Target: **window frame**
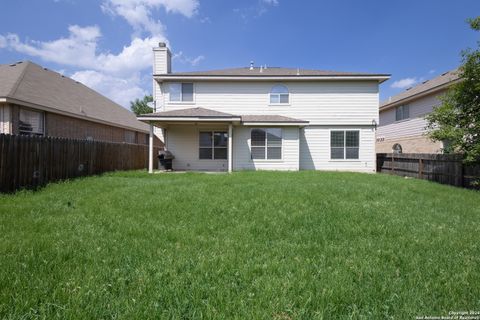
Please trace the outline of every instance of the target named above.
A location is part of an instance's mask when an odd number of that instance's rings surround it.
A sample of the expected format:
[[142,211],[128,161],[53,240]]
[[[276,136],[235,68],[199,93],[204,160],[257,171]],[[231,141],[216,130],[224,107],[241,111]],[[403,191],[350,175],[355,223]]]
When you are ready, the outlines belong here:
[[[40,110],[33,109],[21,107],[18,110],[18,134],[20,135],[35,136],[45,136],[45,123],[46,125],[45,116],[45,112]],[[42,131],[40,132],[26,131],[21,129],[21,122],[20,117],[22,110],[24,111],[37,113],[41,115],[41,125]]]
[[[168,102],[172,104],[194,104],[195,102],[196,97],[195,92],[196,87],[194,82],[172,82],[168,83]],[[187,101],[183,100],[183,85],[186,84],[192,84],[192,99],[191,101]],[[171,89],[172,84],[173,85],[180,85],[180,100],[172,100]]]
[[[329,151],[330,155],[329,157],[329,161],[336,162],[336,161],[343,162],[361,162],[360,158],[361,154],[360,155],[361,147],[360,149],[361,134],[361,130],[359,129],[330,129],[329,132]],[[346,132],[350,132],[348,131],[358,132],[358,148],[358,158],[346,158],[347,154],[347,148],[356,148],[354,147],[347,147],[346,140],[347,136]],[[343,158],[332,158],[332,132],[343,132]],[[341,148],[339,147],[333,147],[336,148]]]
[[[284,131],[282,127],[252,127],[250,130],[250,137],[249,141],[250,153],[250,161],[271,162],[279,162],[284,160],[283,154],[284,148],[283,144],[284,140]],[[280,148],[280,158],[276,159],[272,159],[268,158],[268,129],[276,129],[280,130],[280,145],[273,145],[269,146],[275,148]],[[252,130],[265,130],[265,141],[263,146],[252,146]],[[252,148],[264,148],[264,159],[257,158],[253,158]]]
[[[396,122],[404,121],[410,119],[410,110],[409,105],[402,105],[395,107],[395,122]],[[405,118],[405,110],[407,110],[407,115]],[[398,118],[399,112],[401,116],[399,120]]]
[[[228,160],[228,131],[224,130],[199,130],[198,133],[198,160],[203,161],[212,161],[210,160],[224,161]],[[227,138],[227,142],[225,147],[221,146],[215,146],[215,138],[214,140],[215,133],[223,133],[225,134]],[[200,137],[201,133],[210,133],[211,135],[211,146],[209,147],[205,147],[200,145]],[[215,149],[225,149],[226,151],[226,158],[215,158]],[[211,149],[211,158],[201,158],[200,155],[200,149]]]
[[[275,85],[271,87],[268,97],[269,106],[270,105],[275,106],[286,106],[290,105],[290,93],[289,89],[286,85],[282,84],[275,84]],[[285,88],[287,92],[285,93],[274,93],[272,92],[275,87],[281,87]],[[288,102],[281,102],[281,96],[285,96],[286,94]],[[272,102],[272,96],[278,96],[278,101],[280,102]]]

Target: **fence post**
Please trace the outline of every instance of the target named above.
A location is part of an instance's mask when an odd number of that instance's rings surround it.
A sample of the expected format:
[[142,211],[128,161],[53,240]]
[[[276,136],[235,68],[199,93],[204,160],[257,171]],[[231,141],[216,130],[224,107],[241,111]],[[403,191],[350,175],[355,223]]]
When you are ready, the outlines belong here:
[[423,179],[423,159],[421,158],[419,158],[419,165],[418,163],[419,170],[419,174],[418,174],[420,179]]
[[395,174],[395,166],[394,157],[394,153],[392,153],[391,160],[392,158],[391,165],[392,163],[391,173],[394,174]]

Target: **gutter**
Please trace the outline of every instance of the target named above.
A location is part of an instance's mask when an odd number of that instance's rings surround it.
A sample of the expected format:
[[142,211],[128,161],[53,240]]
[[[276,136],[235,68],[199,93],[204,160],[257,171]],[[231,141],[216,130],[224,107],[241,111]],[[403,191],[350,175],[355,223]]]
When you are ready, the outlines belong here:
[[238,81],[314,81],[337,80],[341,80],[356,81],[360,80],[364,81],[368,80],[373,81],[377,81],[381,83],[391,78],[390,75],[386,74],[379,75],[359,76],[216,76],[218,75],[212,76],[172,75],[164,74],[160,75],[153,75],[154,79],[160,82],[167,81],[197,80],[202,81],[227,81],[231,80]]

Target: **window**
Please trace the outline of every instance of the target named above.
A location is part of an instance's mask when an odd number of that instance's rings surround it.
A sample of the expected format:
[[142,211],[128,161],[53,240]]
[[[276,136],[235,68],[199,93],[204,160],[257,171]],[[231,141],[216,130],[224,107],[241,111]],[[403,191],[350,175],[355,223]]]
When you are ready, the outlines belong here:
[[127,143],[135,143],[136,133],[132,131],[126,130],[125,133],[124,137],[124,141]]
[[342,131],[336,130],[331,132],[331,139],[330,143],[331,151],[331,159],[359,159],[359,130],[350,130]]
[[395,115],[396,121],[404,120],[409,118],[409,107],[408,105],[404,105],[396,108],[396,117]]
[[228,134],[225,132],[210,131],[206,132],[199,132],[199,159],[216,159],[214,160],[223,159],[227,159],[227,152]]
[[270,93],[270,104],[288,104],[289,102],[289,92],[287,88],[283,85],[277,85],[272,88],[272,89]]
[[193,102],[193,83],[173,83],[169,85],[169,91],[170,101],[175,102]]
[[44,135],[44,114],[45,113],[26,109],[20,109],[19,116],[19,133],[23,135]]
[[266,129],[251,129],[251,159],[264,159],[273,160],[282,158],[282,129],[278,128],[270,128]]

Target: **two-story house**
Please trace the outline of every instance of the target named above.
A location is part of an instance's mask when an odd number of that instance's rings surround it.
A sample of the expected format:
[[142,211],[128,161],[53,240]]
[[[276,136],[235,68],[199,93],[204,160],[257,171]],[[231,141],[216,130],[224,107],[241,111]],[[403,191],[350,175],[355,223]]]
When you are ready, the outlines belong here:
[[443,148],[443,142],[439,141],[433,141],[426,135],[427,131],[427,123],[425,116],[431,112],[437,106],[441,104],[440,98],[448,89],[453,84],[459,82],[458,70],[452,70],[430,80],[427,80],[395,96],[391,97],[386,101],[381,104],[379,114],[380,120],[377,135],[377,153],[401,152],[406,153],[441,153]]
[[379,93],[379,83],[389,79],[389,75],[280,68],[261,66],[208,71],[171,73],[171,53],[163,42],[154,51],[154,95],[156,112],[138,117],[138,119],[150,124],[151,134],[155,127],[161,128],[166,148],[174,154],[173,168],[179,170],[209,170],[216,171],[249,170],[342,170],[368,172],[375,172],[375,132],[378,121]]

